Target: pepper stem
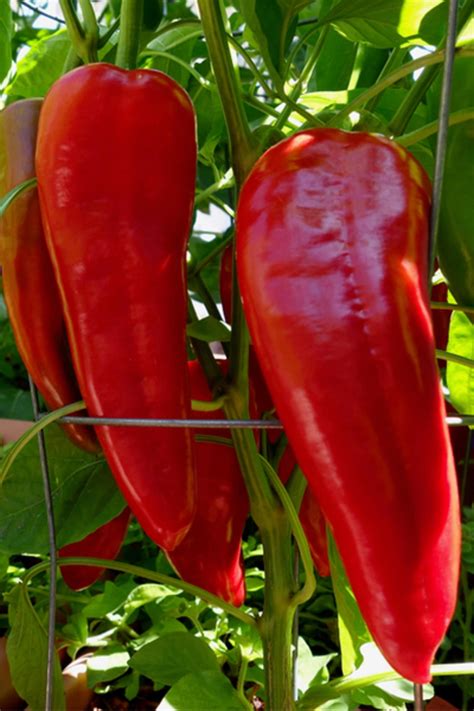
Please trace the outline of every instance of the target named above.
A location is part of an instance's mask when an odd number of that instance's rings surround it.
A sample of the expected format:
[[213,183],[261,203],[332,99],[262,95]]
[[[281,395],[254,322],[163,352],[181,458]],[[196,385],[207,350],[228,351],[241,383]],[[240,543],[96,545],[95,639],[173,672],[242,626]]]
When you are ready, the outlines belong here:
[[143,14],[143,0],[122,0],[120,19],[120,32],[116,57],[116,64],[120,67],[127,69],[134,69],[137,65],[137,61],[139,48]]

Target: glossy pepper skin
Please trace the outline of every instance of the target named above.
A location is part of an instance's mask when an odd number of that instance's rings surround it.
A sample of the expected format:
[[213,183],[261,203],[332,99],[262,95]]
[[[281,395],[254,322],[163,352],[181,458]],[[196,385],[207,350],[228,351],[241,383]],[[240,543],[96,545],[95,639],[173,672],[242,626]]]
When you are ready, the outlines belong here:
[[[72,355],[81,390],[91,415],[138,418],[188,418],[190,404],[185,339],[187,304],[185,253],[191,223],[196,169],[195,115],[189,97],[175,81],[155,69],[130,71],[99,63],[78,68],[58,79],[46,97],[40,119],[36,160],[41,208],[46,229],[47,242],[61,294]],[[188,429],[175,429],[97,426],[96,431],[112,471],[132,511],[148,535],[165,550],[172,550],[189,530],[195,511],[195,482],[192,435]]]
[[[226,430],[216,429],[193,430],[196,436],[205,435],[228,439],[228,444],[219,444],[214,442],[196,441],[197,501],[197,511],[192,526],[183,540],[168,556],[172,565],[184,580],[205,589],[237,607],[245,601],[245,581],[242,561],[241,542],[244,525],[249,513],[248,496],[236,454]],[[192,399],[210,401],[212,396],[204,374],[198,361],[189,361],[189,368]],[[203,413],[193,410],[192,417],[199,420],[205,414],[206,419],[226,419],[223,410]],[[220,362],[220,367],[224,370],[227,364]]]
[[[51,262],[46,246],[39,206],[37,189],[33,187],[22,193],[9,207],[0,222],[0,262],[3,272],[4,293],[10,320],[20,356],[48,407],[53,410],[82,399],[73,370],[59,293],[55,280]],[[0,197],[17,185],[35,176],[34,158],[38,123],[42,99],[26,99],[12,104],[0,112]],[[92,452],[100,450],[93,428],[70,424],[63,429],[77,446]]]
[[237,268],[245,312],[258,358],[292,448],[332,530],[360,609],[378,646],[392,666],[407,679],[421,683],[430,680],[430,665],[455,609],[460,551],[459,507],[455,473],[435,359],[427,293],[427,230],[430,188],[426,175],[410,154],[383,137],[316,128],[296,135],[271,148],[256,164],[241,193],[237,217]]
[[[59,557],[94,557],[115,560],[121,548],[126,535],[130,519],[130,511],[127,506],[119,515],[97,529],[81,540],[65,546],[59,550]],[[82,590],[90,586],[98,580],[104,571],[104,568],[82,565],[65,565],[61,567],[62,578],[70,588],[77,591]]]

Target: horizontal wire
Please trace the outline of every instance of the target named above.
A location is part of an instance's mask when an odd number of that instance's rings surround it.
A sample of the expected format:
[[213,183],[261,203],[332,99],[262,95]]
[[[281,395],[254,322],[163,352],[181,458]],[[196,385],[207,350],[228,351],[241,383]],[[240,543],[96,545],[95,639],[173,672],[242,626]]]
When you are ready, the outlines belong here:
[[[189,428],[258,429],[283,429],[282,422],[276,419],[266,420],[259,419],[251,420],[201,419],[169,419],[125,418],[91,417],[87,416],[67,416],[58,419],[58,422],[66,424],[97,425],[137,427]],[[450,415],[445,418],[448,426],[461,426],[474,425],[474,416]]]

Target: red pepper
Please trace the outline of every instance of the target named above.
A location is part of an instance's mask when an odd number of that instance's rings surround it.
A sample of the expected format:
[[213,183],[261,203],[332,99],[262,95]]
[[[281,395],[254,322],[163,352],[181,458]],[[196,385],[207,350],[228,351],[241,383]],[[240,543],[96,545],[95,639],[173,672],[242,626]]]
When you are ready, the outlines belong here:
[[[94,557],[115,560],[121,548],[126,535],[130,519],[130,511],[127,506],[119,515],[97,529],[81,540],[65,546],[59,550],[59,557]],[[77,591],[85,589],[98,580],[104,571],[104,568],[84,565],[60,565],[63,579],[70,588]]]
[[[311,490],[307,488],[303,497],[299,514],[300,520],[307,538],[315,568],[321,576],[328,576],[330,572],[327,543],[326,523],[317,500]],[[255,396],[257,408],[257,417],[272,410],[274,406],[253,347],[249,349],[249,377]],[[232,247],[230,244],[222,254],[220,273],[220,291],[224,314],[228,322],[231,322],[232,314]],[[291,446],[287,446],[281,460],[278,470],[279,477],[285,485],[297,462]],[[275,443],[281,433],[276,430],[268,430],[267,435],[270,442]]]
[[405,150],[383,137],[316,128],[296,135],[271,148],[256,164],[241,193],[237,217],[237,265],[243,303],[257,355],[289,441],[330,526],[364,618],[378,646],[392,666],[406,678],[421,683],[430,680],[430,664],[455,610],[460,550],[459,506],[454,464],[445,419],[445,409],[436,366],[427,292],[427,243],[430,184],[420,165]]
[[[53,410],[82,399],[73,370],[59,294],[45,241],[36,188],[30,188],[15,199],[0,222],[0,261],[3,271],[4,294],[13,331],[20,356],[48,407]],[[0,113],[0,195],[4,195],[17,185],[35,176],[34,157],[38,122],[42,101],[38,99],[27,99],[10,105]],[[89,451],[98,451],[99,447],[92,428],[70,424],[63,428],[75,444]]]
[[[228,439],[228,444],[202,441],[196,441],[197,497],[197,512],[192,525],[183,541],[167,557],[183,579],[208,591],[237,606],[243,605],[245,597],[245,584],[241,548],[242,533],[249,511],[248,496],[236,454],[227,430],[217,429],[193,430],[196,436],[203,435]],[[202,369],[197,361],[190,361],[189,366],[192,398],[203,401],[211,400],[212,396]],[[226,419],[223,410],[202,413],[197,411],[192,413],[192,418]],[[225,371],[225,366],[221,361],[220,366]]]
[[[186,418],[190,414],[185,332],[187,306],[185,255],[192,214],[196,164],[195,114],[189,97],[176,82],[159,71],[142,69],[130,72],[107,64],[96,63],[76,69],[57,80],[46,97],[40,119],[36,160],[40,199],[48,245],[62,298],[71,350],[80,388],[91,415],[134,418]],[[166,550],[172,550],[186,534],[195,513],[195,483],[192,436],[188,429],[97,426],[96,430],[110,467],[133,513],[151,538]]]

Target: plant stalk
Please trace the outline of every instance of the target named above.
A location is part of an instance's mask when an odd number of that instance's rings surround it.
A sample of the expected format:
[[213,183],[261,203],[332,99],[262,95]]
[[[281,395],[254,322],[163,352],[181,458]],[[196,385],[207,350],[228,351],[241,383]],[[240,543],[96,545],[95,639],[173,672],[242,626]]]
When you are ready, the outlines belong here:
[[116,57],[116,64],[121,67],[127,69],[134,69],[137,65],[137,59],[138,55],[143,14],[143,0],[122,0],[120,19],[120,32]]

